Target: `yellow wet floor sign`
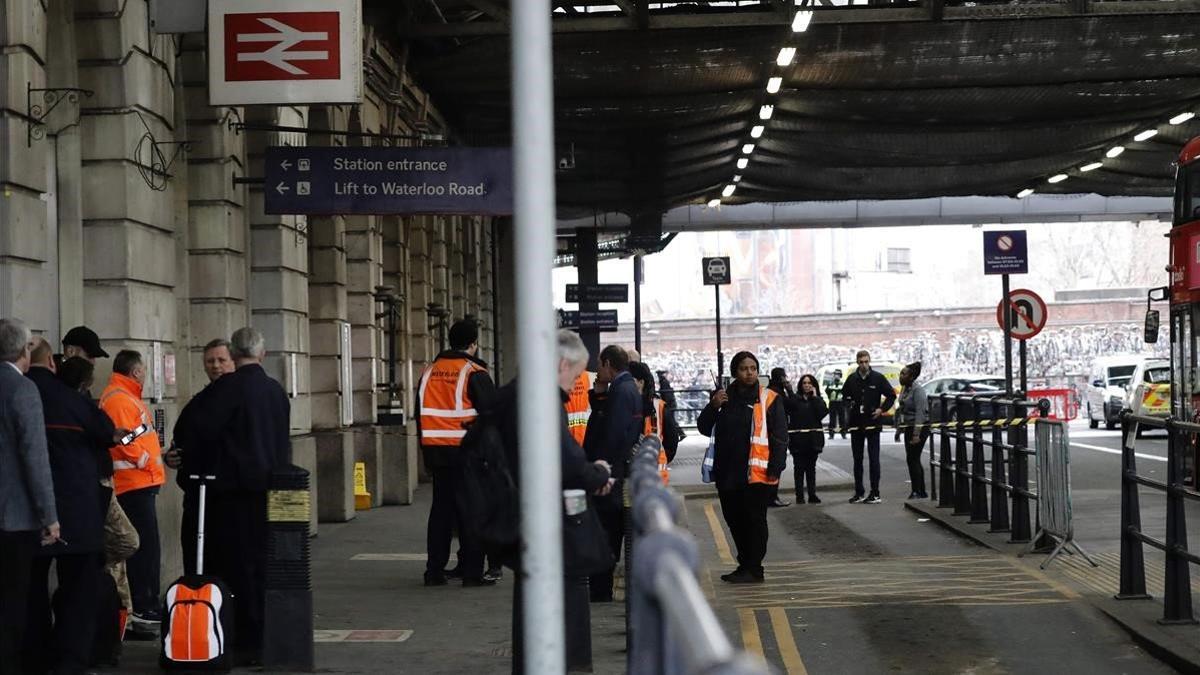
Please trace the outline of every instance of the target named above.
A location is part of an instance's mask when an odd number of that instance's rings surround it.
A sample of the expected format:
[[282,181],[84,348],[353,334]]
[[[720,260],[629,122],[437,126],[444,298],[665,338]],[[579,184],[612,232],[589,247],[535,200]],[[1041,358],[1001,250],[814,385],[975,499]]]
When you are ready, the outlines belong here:
[[372,494],[367,490],[365,462],[356,462],[354,466],[354,484],[355,510],[369,510],[372,506]]

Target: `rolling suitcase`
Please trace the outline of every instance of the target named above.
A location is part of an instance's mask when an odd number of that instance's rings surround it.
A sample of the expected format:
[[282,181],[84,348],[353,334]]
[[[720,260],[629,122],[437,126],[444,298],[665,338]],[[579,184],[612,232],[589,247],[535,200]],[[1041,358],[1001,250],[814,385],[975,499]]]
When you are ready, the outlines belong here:
[[183,575],[168,586],[162,616],[160,666],[167,671],[209,671],[228,672],[232,666],[233,632],[233,596],[221,579],[203,574],[206,496],[206,481],[214,480],[213,476],[191,476],[199,485],[196,575]]

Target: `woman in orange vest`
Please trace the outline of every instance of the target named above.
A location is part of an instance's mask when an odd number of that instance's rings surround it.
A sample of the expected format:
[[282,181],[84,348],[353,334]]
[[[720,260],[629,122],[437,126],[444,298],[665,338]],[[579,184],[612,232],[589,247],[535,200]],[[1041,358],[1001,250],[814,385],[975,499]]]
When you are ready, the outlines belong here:
[[648,366],[639,362],[631,362],[629,368],[631,374],[643,400],[643,409],[644,423],[643,436],[655,435],[661,443],[658,461],[659,472],[665,486],[669,481],[668,465],[675,457],[681,435],[674,417],[674,410],[668,406],[664,400],[656,396],[654,378]]
[[759,364],[754,354],[742,351],[733,357],[730,368],[733,379],[728,388],[714,392],[708,405],[701,413],[697,421],[698,431],[714,439],[715,453],[712,475],[717,488],[723,514],[737,549],[738,568],[720,577],[730,583],[760,583],[764,581],[762,561],[765,556],[768,538],[767,509],[785,466],[788,449],[788,421],[782,397],[759,383]]

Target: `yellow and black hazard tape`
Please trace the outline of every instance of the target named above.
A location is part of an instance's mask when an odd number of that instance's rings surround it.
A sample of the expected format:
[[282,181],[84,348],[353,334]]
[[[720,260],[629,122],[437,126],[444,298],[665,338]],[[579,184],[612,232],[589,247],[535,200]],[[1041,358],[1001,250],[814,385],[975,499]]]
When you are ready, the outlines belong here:
[[969,420],[900,425],[896,426],[878,424],[874,425],[845,427],[839,427],[831,430],[827,427],[812,428],[789,430],[789,433],[836,433],[867,432],[889,430],[945,429],[950,430],[961,428],[969,429],[973,427],[986,428],[992,427],[1005,428],[1015,427],[1031,423],[1042,418],[1036,417],[990,420]]

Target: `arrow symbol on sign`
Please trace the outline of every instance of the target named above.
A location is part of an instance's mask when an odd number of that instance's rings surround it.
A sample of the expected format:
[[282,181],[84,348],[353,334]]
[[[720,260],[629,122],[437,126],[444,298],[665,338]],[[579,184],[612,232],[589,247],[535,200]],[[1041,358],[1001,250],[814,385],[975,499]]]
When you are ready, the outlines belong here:
[[264,17],[257,20],[276,31],[271,33],[247,33],[237,35],[237,42],[276,42],[266,51],[250,53],[239,53],[236,58],[241,62],[261,61],[270,64],[283,71],[293,75],[306,75],[305,71],[294,65],[292,61],[324,61],[329,59],[328,51],[289,51],[293,46],[306,41],[325,41],[329,39],[327,32],[306,32],[298,30],[278,20]]
[[285,171],[289,170],[291,168],[292,164],[289,160],[283,160],[280,164],[281,168]]
[[281,181],[275,188],[278,193],[282,195],[283,194],[290,190],[290,187],[286,185]]

